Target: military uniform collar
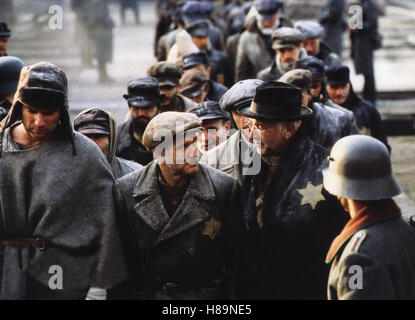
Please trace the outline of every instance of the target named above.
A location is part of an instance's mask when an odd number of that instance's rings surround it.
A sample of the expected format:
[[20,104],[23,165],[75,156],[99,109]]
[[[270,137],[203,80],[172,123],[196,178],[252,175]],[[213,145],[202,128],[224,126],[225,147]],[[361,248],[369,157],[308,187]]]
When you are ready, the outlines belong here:
[[339,251],[350,239],[356,232],[371,225],[378,223],[385,220],[397,217],[401,215],[401,210],[392,199],[388,199],[383,201],[379,204],[369,207],[363,207],[360,211],[356,213],[355,217],[350,220],[349,221],[338,236],[334,240],[332,243],[326,258],[326,264],[331,263]]

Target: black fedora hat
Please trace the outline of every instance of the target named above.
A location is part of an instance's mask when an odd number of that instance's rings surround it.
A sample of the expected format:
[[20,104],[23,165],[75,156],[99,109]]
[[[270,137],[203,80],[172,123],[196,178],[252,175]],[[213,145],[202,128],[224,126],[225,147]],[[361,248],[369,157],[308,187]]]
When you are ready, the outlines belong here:
[[294,121],[304,119],[313,114],[312,110],[306,107],[302,107],[302,93],[300,89],[292,85],[276,81],[267,81],[257,87],[255,95],[250,107],[242,108],[238,110],[244,116],[260,120],[283,121]]

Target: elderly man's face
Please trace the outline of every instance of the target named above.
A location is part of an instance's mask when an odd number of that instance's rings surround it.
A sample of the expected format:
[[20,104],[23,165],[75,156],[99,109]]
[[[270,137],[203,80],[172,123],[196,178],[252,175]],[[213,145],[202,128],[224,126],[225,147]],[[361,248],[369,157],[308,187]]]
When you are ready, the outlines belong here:
[[161,86],[160,89],[162,96],[161,106],[168,106],[172,101],[177,94],[178,90],[177,86],[171,86],[167,85],[165,86]]
[[31,107],[27,105],[23,105],[22,110],[22,120],[25,132],[29,138],[33,141],[47,141],[51,137],[59,122],[60,114],[60,109],[58,108],[53,110],[45,109],[39,109]]
[[5,36],[0,36],[0,57],[4,56],[7,52],[8,43],[9,39],[9,37]]
[[275,155],[281,152],[285,149],[288,144],[290,139],[297,131],[291,123],[279,122],[260,120],[251,119],[251,128],[250,133],[249,140],[254,143],[258,153],[263,156]]
[[282,16],[282,14],[279,10],[279,12],[273,15],[271,19],[267,20],[261,20],[260,23],[263,28],[268,29],[274,27],[278,18],[279,20]]
[[327,85],[326,88],[327,93],[334,103],[341,105],[346,101],[350,92],[350,85],[349,83],[345,85],[336,85],[338,86]]
[[226,140],[231,126],[230,122],[223,119],[215,119],[203,121],[203,132],[198,140],[198,147],[201,153],[204,153],[220,144]]
[[299,58],[300,54],[300,47],[298,46],[292,46],[288,47],[279,49],[276,50],[280,57],[281,62],[285,69],[286,68],[293,68],[293,67],[295,63]]
[[311,56],[316,56],[319,52],[321,39],[319,38],[312,38],[310,39],[305,39],[302,43],[302,47],[306,50],[308,55]]
[[185,134],[184,136],[173,140],[175,140],[170,146],[166,148],[164,155],[164,159],[163,163],[174,176],[188,176],[196,174],[198,171],[198,153],[197,142],[198,136],[195,132],[191,134]]

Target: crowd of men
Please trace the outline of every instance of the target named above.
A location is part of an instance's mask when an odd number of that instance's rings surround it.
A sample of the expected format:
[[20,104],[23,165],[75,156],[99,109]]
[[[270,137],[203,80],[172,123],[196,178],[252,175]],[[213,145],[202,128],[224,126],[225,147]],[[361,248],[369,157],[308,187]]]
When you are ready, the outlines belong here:
[[[329,1],[319,21],[292,21],[284,15],[284,4],[281,0],[233,1],[176,1],[159,1],[155,51],[158,62],[148,67],[147,76],[130,80],[123,95],[129,118],[118,126],[110,113],[99,107],[83,110],[71,123],[68,110],[68,80],[64,71],[49,62],[40,62],[26,67],[19,58],[7,55],[7,40],[12,35],[6,23],[0,23],[0,168],[0,299],[415,299],[415,220],[406,221],[392,198],[402,192],[391,170],[390,148],[383,130],[381,117],[374,104],[358,96],[351,85],[349,68],[342,64],[341,21],[344,1]],[[369,47],[373,21],[364,21],[364,30],[353,31],[353,46],[361,41]],[[377,14],[372,0],[361,0],[366,20]],[[51,267],[60,267],[61,281],[51,286]],[[373,54],[376,46],[373,42],[368,54],[353,47],[354,57]],[[374,80],[368,76],[366,94],[374,88]],[[334,52],[324,40],[334,38]],[[356,285],[356,265],[361,273]],[[79,15],[85,12],[79,7],[74,7]]]

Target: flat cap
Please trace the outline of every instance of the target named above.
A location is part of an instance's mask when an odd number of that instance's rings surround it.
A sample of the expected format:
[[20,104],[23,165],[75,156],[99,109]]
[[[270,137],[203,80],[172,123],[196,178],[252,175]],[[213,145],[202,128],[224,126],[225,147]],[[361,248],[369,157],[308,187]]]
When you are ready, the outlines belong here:
[[267,21],[271,19],[273,15],[275,15],[278,11],[283,9],[284,5],[282,1],[280,0],[259,0],[256,5],[256,8],[262,21]]
[[294,28],[288,27],[283,27],[275,30],[272,34],[272,40],[273,42],[272,47],[274,50],[288,47],[293,46],[299,46],[304,39],[304,37],[302,33],[298,30]]
[[198,51],[200,52],[195,52],[187,54],[183,56],[183,69],[189,69],[195,66],[203,64],[207,67],[208,67],[208,59],[207,54],[203,51]]
[[206,87],[209,83],[209,79],[207,75],[203,71],[199,69],[191,69],[185,73],[182,77],[180,81],[180,88],[181,86],[180,92],[186,96],[195,97],[199,96],[202,92],[206,90]]
[[309,70],[299,69],[293,69],[284,74],[278,81],[289,84],[293,85],[300,88],[300,89],[304,89],[308,87],[311,84],[312,80],[312,74]]
[[241,107],[249,106],[251,103],[255,94],[256,88],[264,82],[258,79],[248,79],[244,80],[238,82],[231,87],[222,97],[219,102],[220,107],[224,110],[230,112]]
[[204,13],[203,5],[198,1],[187,1],[182,8],[182,14],[184,19],[186,23],[191,23],[205,18],[205,11]]
[[156,78],[158,82],[160,87],[163,86],[178,86],[180,79],[182,75],[180,67],[175,64],[164,61],[156,63],[147,70],[147,76],[151,77]]
[[11,35],[11,31],[8,27],[8,25],[4,22],[0,22],[0,36],[10,37]]
[[128,87],[128,93],[123,96],[128,102],[129,106],[144,108],[147,108],[159,105],[160,101],[161,101],[159,84],[156,78],[150,77],[141,77],[143,78],[138,78],[129,82]]
[[296,29],[303,33],[305,39],[322,38],[324,35],[324,27],[317,22],[313,21],[307,21],[303,20],[295,23],[294,26]]
[[154,150],[159,144],[169,137],[175,137],[179,134],[185,134],[192,130],[200,130],[202,125],[202,120],[192,113],[178,112],[164,112],[154,117],[148,124],[143,135],[143,145],[150,151]]
[[294,67],[296,69],[304,69],[309,70],[312,74],[313,81],[324,81],[324,75],[325,69],[324,62],[321,60],[317,58],[312,56],[308,56],[308,57],[303,58],[296,61]]
[[228,112],[225,111],[220,108],[218,102],[212,101],[207,101],[200,104],[199,104],[194,108],[188,111],[197,115],[202,121],[218,119],[223,119],[230,120],[230,116]]
[[335,65],[333,66],[327,66],[325,72],[326,80],[325,78],[326,82],[327,85],[336,86],[342,86],[348,84],[350,81],[350,70],[347,66],[343,65]]
[[207,20],[199,20],[197,21],[192,23],[186,27],[186,31],[193,37],[208,37],[209,35],[209,24]]
[[73,122],[74,130],[81,133],[85,135],[91,134],[110,135],[110,123],[109,114],[105,111],[99,108],[92,108],[82,112],[77,116],[75,118]]

